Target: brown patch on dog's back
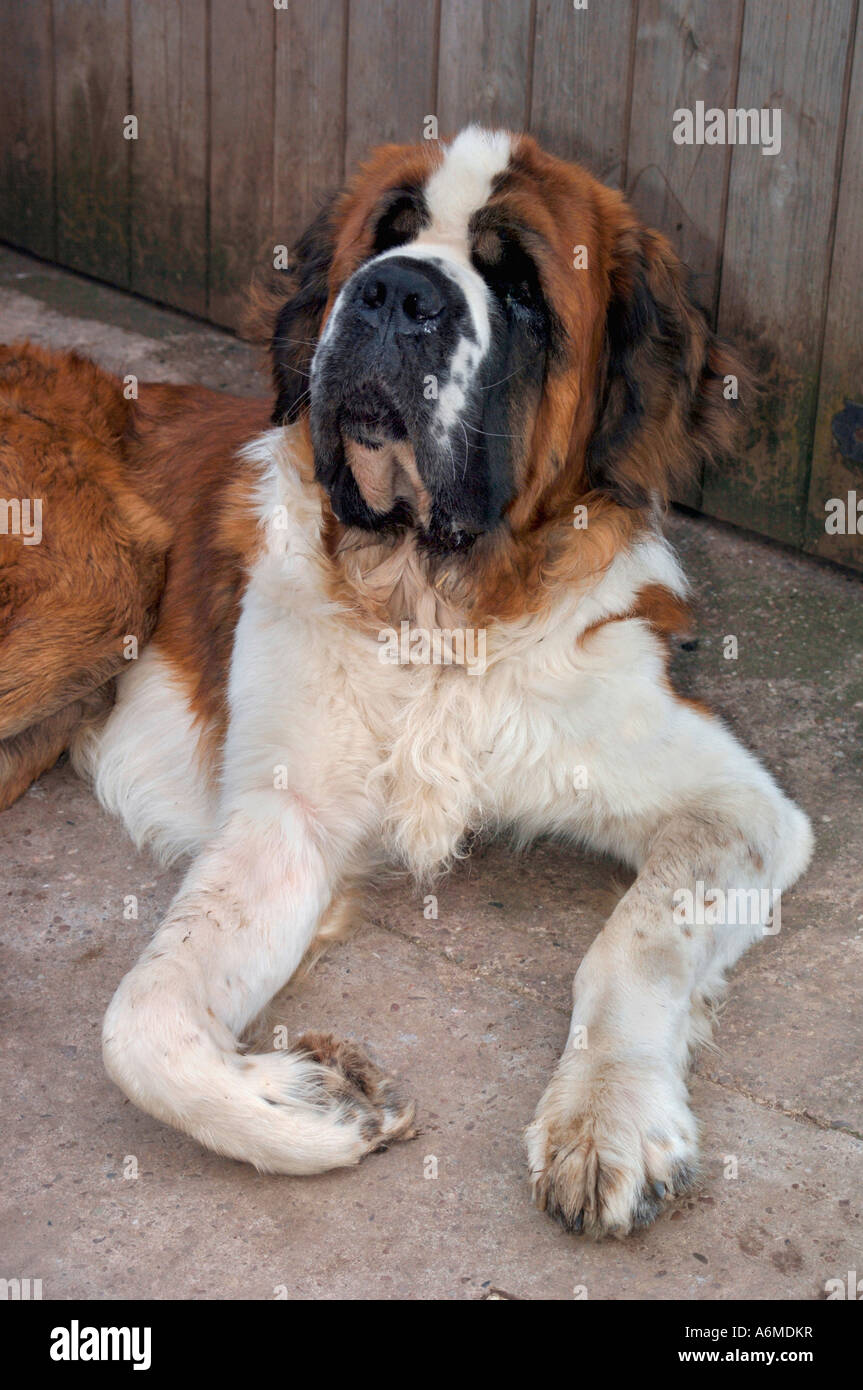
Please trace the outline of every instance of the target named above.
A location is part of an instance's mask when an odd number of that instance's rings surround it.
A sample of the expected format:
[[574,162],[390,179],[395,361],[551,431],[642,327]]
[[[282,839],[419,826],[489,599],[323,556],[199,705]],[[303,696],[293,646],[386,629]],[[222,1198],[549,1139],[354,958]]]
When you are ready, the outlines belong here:
[[25,545],[23,536],[0,533],[0,739],[4,743],[2,803],[8,804],[62,752],[95,692],[106,687],[125,666],[131,637],[143,648],[155,623],[171,529],[140,494],[127,473],[121,443],[129,409],[118,380],[75,353],[56,353],[21,344],[0,348],[0,495],[5,501],[27,499],[41,502],[41,541]]
[[256,520],[252,503],[258,470],[236,454],[269,424],[269,402],[235,398],[191,386],[141,385],[138,401],[125,401],[119,381],[77,354],[48,352],[24,344],[0,348],[0,497],[43,499],[41,544],[24,545],[21,537],[0,535],[0,804],[8,804],[64,750],[85,715],[92,716],[94,692],[103,691],[102,708],[111,703],[113,678],[126,668],[128,637],[136,638],[138,657],[158,626],[158,645],[186,685],[191,708],[217,749],[226,723],[225,693],[233,636],[248,567],[256,551]]

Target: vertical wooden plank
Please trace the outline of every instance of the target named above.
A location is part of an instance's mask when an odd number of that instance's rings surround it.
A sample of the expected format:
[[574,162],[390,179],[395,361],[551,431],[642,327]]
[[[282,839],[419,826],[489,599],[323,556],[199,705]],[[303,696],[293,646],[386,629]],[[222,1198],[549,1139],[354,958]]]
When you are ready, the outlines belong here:
[[324,194],[339,187],[343,177],[344,140],[343,91],[347,29],[347,0],[319,0],[313,5],[292,6],[276,12],[276,74],[274,152],[274,221],[276,242],[290,246],[317,212]]
[[436,81],[438,26],[438,8],[436,0],[350,0],[347,95],[346,167],[349,175],[372,146],[390,141],[414,143],[422,138],[424,117],[436,113]]
[[131,141],[124,138],[124,118],[131,113],[128,33],[126,0],[90,0],[85,6],[73,0],[54,0],[56,122],[57,258],[64,264],[124,287],[129,285],[129,178]]
[[51,0],[34,0],[28,6],[4,4],[0,12],[0,187],[0,237],[45,257],[55,256],[53,179],[54,170],[52,42]]
[[742,0],[731,0],[719,7],[714,0],[640,0],[635,51],[626,192],[647,224],[663,231],[696,277],[700,301],[711,310],[715,296],[722,225],[723,197],[732,146],[674,144],[674,112],[679,109],[694,110],[696,101],[725,110],[735,105],[736,52]]
[[719,310],[719,331],[749,345],[764,387],[757,418],[738,466],[704,479],[704,506],[708,512],[796,545],[802,541],[809,464],[818,391],[818,370],[827,281],[827,256],[853,0],[834,0],[828,5],[813,5],[807,0],[788,0],[782,4],[746,4],[737,101],[738,108],[781,108],[781,153],[765,156],[757,145],[735,145],[732,158]]
[[563,157],[582,161],[603,181],[620,187],[625,177],[629,108],[629,92],[635,0],[617,0],[612,4],[590,4],[587,9],[577,9],[567,0],[537,0],[532,100],[531,131],[549,150]]
[[470,122],[476,121],[488,126],[522,130],[526,124],[529,83],[528,65],[531,45],[532,11],[530,0],[510,0],[503,6],[495,0],[442,0],[437,110],[442,136],[451,135]]
[[[848,494],[853,493],[863,502],[863,269],[863,61],[863,5],[859,10],[848,106],[819,393],[819,400],[808,505],[806,549],[829,559],[863,568],[863,534],[851,529],[854,518],[849,517]],[[846,509],[846,530],[826,532],[829,499],[842,499]]]
[[235,328],[242,322],[251,274],[272,252],[274,54],[276,11],[271,3],[261,5],[260,0],[211,0],[210,63],[210,239],[209,314],[216,322]]
[[[679,109],[694,110],[697,99],[709,107],[733,107],[741,0],[717,6],[714,0],[640,0],[633,72],[632,108],[629,135],[626,192],[646,224],[662,230],[693,273],[696,296],[712,315],[717,288],[725,191],[731,152],[731,146],[680,145],[673,142],[674,112]],[[695,508],[701,501],[701,476],[675,498]]]
[[132,109],[139,122],[138,140],[132,143],[131,209],[131,283],[133,290],[203,316],[207,308],[207,141],[206,118],[206,0],[149,0],[131,6]]

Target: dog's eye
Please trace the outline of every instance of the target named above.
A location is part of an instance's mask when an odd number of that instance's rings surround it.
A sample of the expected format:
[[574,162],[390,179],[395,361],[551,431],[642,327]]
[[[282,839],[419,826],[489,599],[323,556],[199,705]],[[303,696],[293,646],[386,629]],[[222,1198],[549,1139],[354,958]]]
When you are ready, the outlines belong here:
[[375,228],[374,243],[374,253],[378,255],[382,252],[404,244],[416,238],[422,229],[424,218],[424,213],[416,192],[409,190],[401,190],[392,195],[390,203],[378,218]]
[[522,308],[533,308],[536,302],[535,291],[527,279],[523,279],[517,283],[507,288],[504,293],[504,302],[509,307],[516,306]]
[[473,263],[505,310],[522,319],[541,314],[544,301],[536,264],[518,240],[504,232],[486,230],[476,239],[472,257]]

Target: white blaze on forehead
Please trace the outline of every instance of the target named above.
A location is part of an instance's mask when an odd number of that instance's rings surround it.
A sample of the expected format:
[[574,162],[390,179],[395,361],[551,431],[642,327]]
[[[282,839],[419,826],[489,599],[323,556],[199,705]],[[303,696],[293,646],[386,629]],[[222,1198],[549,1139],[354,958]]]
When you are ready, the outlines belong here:
[[[471,216],[489,200],[494,179],[508,167],[513,140],[508,132],[486,130],[474,124],[463,130],[445,149],[442,162],[428,180],[423,193],[431,222],[416,239],[382,254],[361,268],[364,272],[373,264],[393,256],[412,256],[418,259],[433,258],[446,269],[465,294],[483,352],[487,349],[489,338],[487,295],[482,280],[471,267],[468,227]],[[332,337],[346,293],[354,285],[352,277],[337,297],[319,341],[320,348]],[[317,352],[310,368],[314,375]]]
[[467,253],[468,224],[472,215],[489,200],[494,180],[508,167],[511,153],[511,137],[507,132],[486,130],[476,125],[464,129],[445,150],[443,162],[430,177],[425,188],[425,200],[432,223],[425,234],[427,239],[459,243]]
[[345,300],[355,292],[357,275],[367,275],[372,267],[394,257],[430,261],[458,287],[465,298],[474,335],[461,336],[449,365],[449,377],[438,399],[433,430],[438,439],[455,427],[465,403],[469,386],[491,342],[490,295],[486,284],[471,263],[469,229],[470,217],[488,202],[495,179],[509,167],[513,141],[509,132],[486,130],[474,124],[464,129],[443,151],[443,159],[424,187],[424,198],[430,222],[412,242],[397,245],[366,262],[341,289],[323,331],[310,368],[311,379],[315,377],[323,347],[334,337]]
[[489,346],[490,328],[487,287],[470,262],[469,224],[472,215],[489,200],[495,178],[508,168],[513,142],[508,132],[487,130],[473,124],[463,130],[444,151],[443,161],[425,184],[424,197],[430,220],[416,239],[382,254],[379,260],[394,256],[433,260],[464,292],[480,351],[474,355],[464,343],[459,346],[469,360],[462,363],[466,381]]

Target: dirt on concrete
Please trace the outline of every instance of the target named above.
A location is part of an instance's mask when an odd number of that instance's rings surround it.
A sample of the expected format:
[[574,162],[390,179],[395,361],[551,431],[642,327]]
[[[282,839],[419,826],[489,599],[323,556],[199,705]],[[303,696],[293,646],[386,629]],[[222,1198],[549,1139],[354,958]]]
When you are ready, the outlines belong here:
[[[159,922],[182,874],[135,852],[125,832],[62,762],[0,818],[0,912],[3,956],[0,1277],[42,1278],[45,1298],[305,1298],[520,1299],[821,1299],[827,1282],[863,1268],[863,1024],[860,1005],[863,928],[861,785],[863,701],[863,580],[701,518],[674,515],[668,527],[693,582],[698,632],[674,657],[677,683],[715,706],[813,818],[819,848],[811,869],[783,902],[781,930],[750,951],[737,969],[712,1050],[701,1054],[694,1080],[694,1104],[702,1122],[703,1177],[693,1194],[671,1206],[655,1226],[624,1241],[597,1245],[563,1232],[531,1206],[521,1136],[566,1038],[572,976],[607,912],[621,874],[615,865],[545,841],[520,859],[500,843],[484,846],[437,888],[437,919],[426,918],[422,894],[393,877],[374,893],[365,927],[286,993],[286,1019],[292,1033],[322,1027],[364,1042],[418,1099],[421,1135],[352,1169],[305,1180],[267,1176],[207,1152],[133,1107],[107,1080],[100,1059],[101,1019],[112,992]],[[0,248],[0,338],[77,348],[118,373],[266,395],[255,350],[204,324]],[[137,899],[138,919],[127,920],[128,898]]]

